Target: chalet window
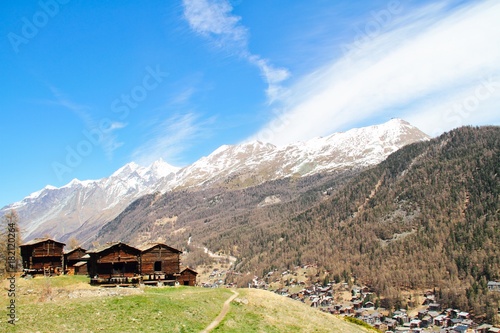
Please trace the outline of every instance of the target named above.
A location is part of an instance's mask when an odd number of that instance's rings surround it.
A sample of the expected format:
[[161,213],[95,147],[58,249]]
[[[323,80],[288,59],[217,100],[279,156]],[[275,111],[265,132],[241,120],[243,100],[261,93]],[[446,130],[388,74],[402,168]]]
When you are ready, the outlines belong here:
[[124,271],[124,263],[122,262],[118,263],[114,263],[113,266],[113,275],[122,275]]
[[160,261],[155,261],[154,264],[154,271],[157,272],[162,271],[162,262]]

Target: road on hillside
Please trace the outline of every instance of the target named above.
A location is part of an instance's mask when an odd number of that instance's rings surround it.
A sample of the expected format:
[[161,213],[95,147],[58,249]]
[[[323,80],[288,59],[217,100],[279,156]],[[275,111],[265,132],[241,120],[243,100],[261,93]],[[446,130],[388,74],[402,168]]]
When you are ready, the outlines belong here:
[[234,293],[233,294],[230,298],[227,299],[223,305],[222,309],[218,316],[200,333],[206,333],[210,332],[216,327],[220,324],[220,323],[225,317],[229,310],[230,304],[235,298],[239,296],[239,293],[234,290],[230,290]]

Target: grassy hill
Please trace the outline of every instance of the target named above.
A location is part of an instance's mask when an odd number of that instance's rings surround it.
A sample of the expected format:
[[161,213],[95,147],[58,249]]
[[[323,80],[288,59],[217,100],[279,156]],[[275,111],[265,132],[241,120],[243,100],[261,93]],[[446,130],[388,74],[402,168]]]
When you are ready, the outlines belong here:
[[[220,313],[223,303],[233,294],[227,289],[208,289],[188,287],[142,288],[114,288],[106,289],[88,286],[87,278],[75,276],[63,276],[51,278],[38,278],[30,280],[18,279],[17,294],[17,311],[19,319],[14,327],[6,323],[6,310],[1,311],[0,332],[78,333],[105,332],[200,332]],[[310,308],[301,303],[260,290],[241,290],[239,297],[232,303],[228,315],[215,332],[366,332],[365,329]],[[3,310],[7,303],[7,293],[3,292],[1,298]],[[7,287],[5,280],[2,289]]]
[[225,320],[213,331],[216,332],[229,332],[236,333],[243,332],[247,333],[258,332],[275,333],[286,332],[351,332],[355,333],[360,332],[375,332],[347,322],[340,318],[320,311],[307,306],[297,301],[266,291],[258,289],[238,289],[240,296],[231,304],[231,309]]

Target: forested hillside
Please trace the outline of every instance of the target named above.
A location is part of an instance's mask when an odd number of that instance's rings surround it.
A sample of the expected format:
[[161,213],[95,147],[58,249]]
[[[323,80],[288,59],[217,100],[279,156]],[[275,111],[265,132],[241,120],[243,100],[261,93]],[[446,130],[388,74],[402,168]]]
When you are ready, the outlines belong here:
[[209,244],[212,248],[219,244],[228,249],[236,246],[245,259],[240,268],[245,271],[264,267],[289,266],[315,262],[330,271],[332,276],[354,276],[361,283],[370,284],[379,295],[386,296],[389,307],[400,301],[400,289],[438,288],[443,302],[450,306],[469,309],[484,314],[487,308],[486,281],[499,278],[500,270],[500,178],[500,127],[469,128],[465,127],[445,134],[429,142],[412,144],[391,155],[386,161],[356,177],[327,200],[306,211],[263,231],[257,229],[252,233],[238,236],[234,233],[222,234]]
[[500,279],[500,181],[500,127],[465,127],[450,132],[430,141],[411,144],[394,153],[382,163],[365,171],[339,174],[327,174],[269,182],[259,186],[235,191],[216,188],[193,192],[186,191],[146,196],[137,201],[99,232],[98,242],[120,239],[137,243],[151,239],[159,239],[180,247],[185,247],[189,238],[196,244],[206,246],[213,251],[223,251],[238,258],[236,270],[262,276],[271,269],[316,263],[328,271],[332,280],[355,278],[359,284],[369,284],[383,300],[385,306],[396,307],[404,305],[401,290],[436,288],[443,303],[448,306],[471,310],[477,314],[485,314],[492,299],[486,292],[486,281]]
[[[239,190],[231,190],[221,187],[214,187],[202,190],[187,190],[147,195],[137,200],[127,207],[118,217],[104,225],[99,231],[96,238],[87,241],[101,243],[120,240],[136,244],[148,241],[162,241],[181,248],[186,246],[189,238],[199,246],[227,232],[246,233],[246,226],[253,230],[264,225],[272,226],[276,221],[280,221],[311,207],[325,197],[328,190],[338,188],[360,171],[338,173],[318,174],[312,176],[282,179],[268,182],[261,185]],[[213,250],[221,250],[220,246],[216,245]]]

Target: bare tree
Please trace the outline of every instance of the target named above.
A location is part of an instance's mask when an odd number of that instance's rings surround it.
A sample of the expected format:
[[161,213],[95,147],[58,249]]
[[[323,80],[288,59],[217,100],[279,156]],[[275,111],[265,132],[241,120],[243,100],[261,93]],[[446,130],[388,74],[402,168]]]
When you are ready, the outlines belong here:
[[20,254],[21,236],[19,226],[19,219],[15,209],[10,211],[2,217],[0,232],[0,243],[2,247],[0,251],[0,274],[4,274],[8,272],[14,272],[22,270],[22,263]]
[[68,240],[68,248],[72,250],[77,248],[81,246],[81,242],[75,238],[73,237]]

